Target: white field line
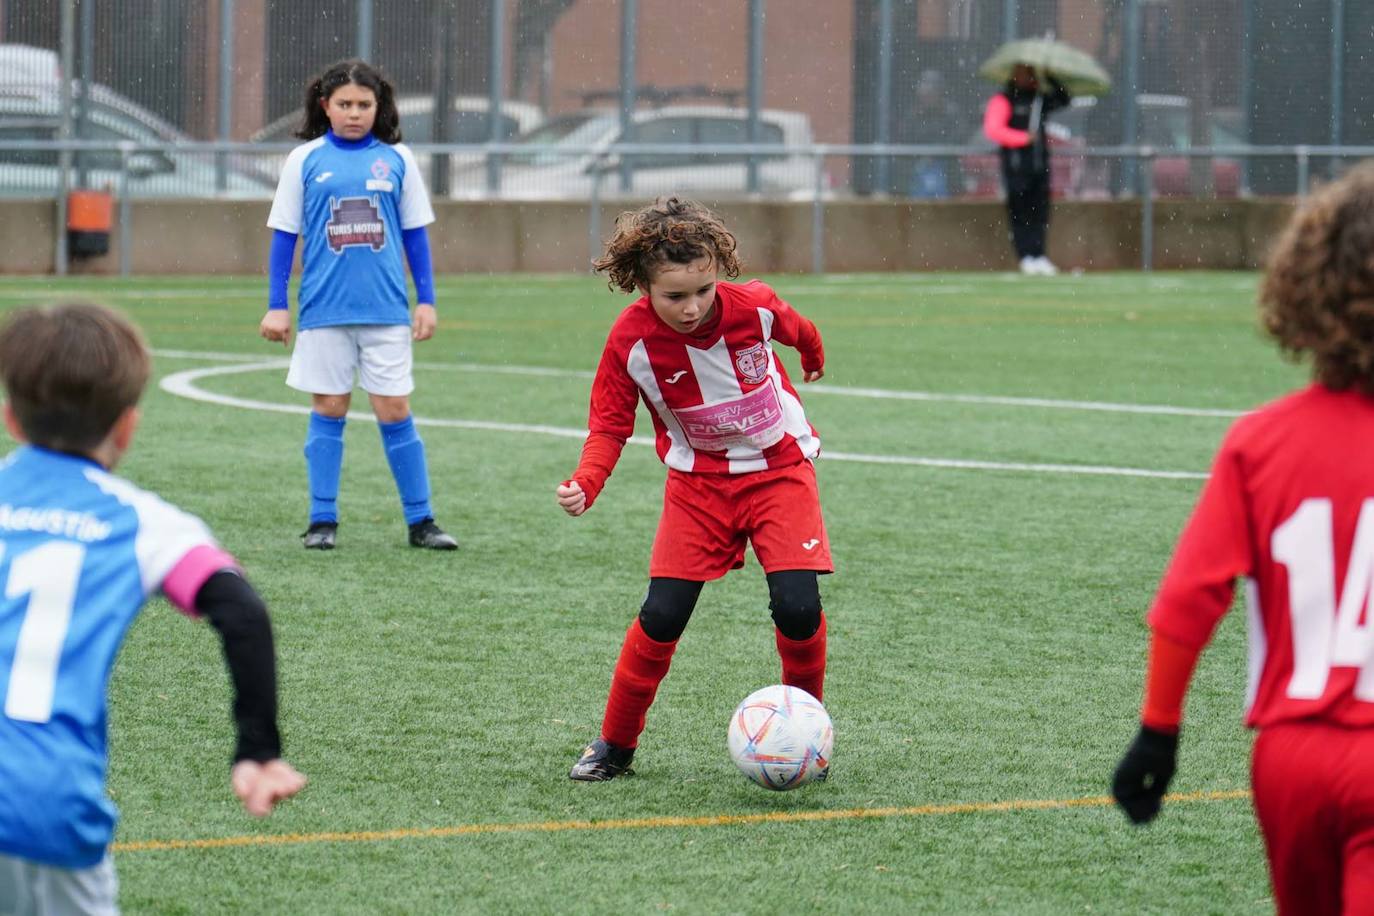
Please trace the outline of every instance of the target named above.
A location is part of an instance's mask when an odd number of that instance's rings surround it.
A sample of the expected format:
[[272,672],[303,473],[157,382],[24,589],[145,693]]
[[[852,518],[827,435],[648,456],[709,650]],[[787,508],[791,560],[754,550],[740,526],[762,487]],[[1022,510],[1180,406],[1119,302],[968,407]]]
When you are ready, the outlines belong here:
[[[310,406],[277,403],[236,397],[209,392],[195,385],[199,379],[210,377],[275,369],[284,370],[290,364],[284,358],[266,361],[183,371],[166,376],[158,383],[161,389],[173,395],[193,400],[225,406],[263,411],[307,415],[311,413]],[[584,440],[588,431],[542,425],[512,424],[470,420],[455,420],[415,416],[415,423],[428,426],[542,434]],[[372,420],[372,414],[365,411],[350,411],[347,416],[354,420]],[[636,438],[630,441],[642,444]]]
[[[927,274],[895,275],[890,283],[871,275],[828,275],[787,283],[784,294],[890,293],[899,288],[905,288],[921,295],[963,295],[982,288],[971,284],[961,276],[946,274],[941,278],[933,278]],[[106,300],[153,301],[203,297],[208,294],[223,298],[266,299],[266,287],[264,283],[239,286],[169,287],[160,289],[106,288],[90,294]],[[86,291],[40,285],[0,289],[0,300],[39,300],[71,298]],[[548,296],[547,287],[566,282],[566,276],[535,276],[521,279],[527,288],[513,287],[503,290],[502,296]],[[1139,280],[1147,290],[1172,291],[1189,288],[1191,281],[1186,277],[1148,276]],[[1119,278],[1116,274],[1064,274],[1059,279],[1079,287],[1115,283]],[[981,279],[995,279],[1010,283],[1024,283],[1022,275],[1013,270],[979,275]],[[1257,280],[1242,278],[1226,284],[1224,288],[1248,292],[1255,289]]]
[[1160,415],[1234,418],[1242,415],[1244,411],[1226,409],[1181,407],[1166,405],[1153,405],[999,396],[942,393],[818,385],[809,385],[806,389],[807,394],[821,394],[868,398],[1041,408]]
[[260,298],[266,302],[266,284],[255,287],[230,287],[170,288],[154,290],[124,289],[102,289],[98,291],[73,290],[69,288],[53,289],[44,287],[24,288],[9,288],[0,290],[0,299],[57,299],[64,300],[88,295],[99,300],[139,301],[144,300],[155,301],[210,297],[219,298]]
[[825,460],[851,461],[861,463],[914,466],[949,469],[1007,471],[1157,478],[1162,479],[1206,479],[1208,474],[1199,472],[1138,469],[1125,467],[1031,463],[1017,463],[956,459],[948,459],[906,456],[889,456],[823,451],[822,456]]
[[[827,385],[822,383],[807,385],[804,390],[806,395],[822,395],[931,402],[1092,411],[1158,415],[1233,418],[1246,413],[1239,410],[1055,399],[929,392]],[[594,378],[594,372],[543,367],[493,364],[415,362],[415,368],[437,371],[453,371],[569,378]],[[170,358],[209,360],[231,362],[258,362],[264,357],[253,354],[157,349],[153,355]]]
[[[826,459],[871,464],[902,465],[949,469],[1096,475],[1172,479],[1206,479],[1203,473],[1101,466],[996,462],[904,456],[869,455],[839,452],[825,452]],[[236,397],[206,391],[196,384],[201,378],[287,368],[288,360],[280,359],[181,371],[163,377],[158,386],[172,395],[192,400],[238,408],[303,415],[311,413],[309,406],[276,403]],[[544,435],[579,440],[585,439],[588,430],[532,424],[514,424],[485,421],[414,417],[417,425]],[[652,439],[636,436],[629,439],[630,445],[653,446]],[[371,420],[371,414],[352,410],[347,417],[356,420]]]
[[261,362],[265,360],[271,360],[274,365],[283,360],[288,360],[290,356],[273,357],[268,353],[243,353],[208,351],[196,351],[176,349],[166,349],[158,348],[152,350],[152,355],[156,358],[199,360],[221,362]]
[[[414,368],[438,371],[456,371],[553,377],[584,378],[594,378],[595,373],[590,371],[527,366],[512,366],[493,364],[414,362]],[[246,363],[256,363],[268,359],[284,366],[289,357],[274,358],[263,354],[255,354],[167,349],[157,349],[152,351],[155,357]]]
[[[809,295],[886,294],[890,295],[894,290],[893,286],[874,283],[820,284],[803,282],[787,284],[786,294],[789,300],[798,295]],[[963,295],[975,292],[974,285],[953,283],[926,282],[912,284],[907,288],[915,296]]]

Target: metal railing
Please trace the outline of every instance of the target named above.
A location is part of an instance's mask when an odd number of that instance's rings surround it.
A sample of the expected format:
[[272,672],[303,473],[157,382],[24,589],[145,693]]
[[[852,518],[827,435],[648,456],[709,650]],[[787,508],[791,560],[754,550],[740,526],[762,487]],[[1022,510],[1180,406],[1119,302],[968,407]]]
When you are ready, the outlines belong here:
[[[788,199],[811,204],[811,270],[824,272],[826,202],[857,196],[842,180],[866,162],[919,161],[980,163],[980,168],[997,168],[995,150],[980,146],[816,144],[786,147],[772,144],[561,146],[535,149],[514,143],[488,143],[479,145],[417,144],[411,148],[422,161],[446,163],[471,180],[451,185],[453,197],[475,199],[571,199],[588,201],[588,245],[593,257],[600,252],[604,204],[610,200],[641,199],[674,190],[711,199]],[[158,173],[139,167],[138,157],[150,157],[156,162],[196,161],[207,188],[163,186],[159,197],[271,199],[280,162],[296,144],[227,143],[223,142],[162,143],[0,140],[0,196],[57,199],[79,173],[111,191],[117,200],[117,229],[121,239],[132,239],[131,201],[147,195],[136,192],[135,182]],[[1135,163],[1136,187],[1121,195],[1096,187],[1092,195],[1141,200],[1141,268],[1153,267],[1155,182],[1152,164],[1164,159],[1237,161],[1243,165],[1236,196],[1250,196],[1246,166],[1256,160],[1292,160],[1295,177],[1292,193],[1300,197],[1309,191],[1316,161],[1327,160],[1333,175],[1343,161],[1374,157],[1374,146],[1303,145],[1287,146],[1228,146],[1164,149],[1148,146],[1079,147],[1052,154],[1069,162],[1099,160]],[[25,155],[40,157],[53,154],[51,190],[44,194],[42,180],[30,189],[13,187],[6,175],[50,167],[21,162]],[[99,182],[100,171],[82,165],[84,155],[116,153],[119,167],[102,171],[114,180]],[[763,170],[764,190],[748,193],[743,176]],[[705,184],[674,186],[688,170],[716,170],[696,176]],[[130,244],[119,244],[120,274],[130,273]],[[652,173],[665,185],[635,185],[636,177]],[[971,199],[961,186],[943,197],[950,200]],[[887,191],[864,195],[898,200],[909,195]],[[1061,188],[1070,199],[1082,192],[1083,188]],[[237,175],[241,184],[232,189],[225,176]],[[545,186],[520,184],[538,176]],[[70,160],[65,182],[58,172]]]

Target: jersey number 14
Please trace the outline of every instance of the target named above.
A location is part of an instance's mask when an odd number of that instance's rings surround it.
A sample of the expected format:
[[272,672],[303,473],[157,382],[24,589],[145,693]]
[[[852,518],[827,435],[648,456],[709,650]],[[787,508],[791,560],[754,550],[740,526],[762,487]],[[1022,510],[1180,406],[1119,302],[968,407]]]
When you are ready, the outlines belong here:
[[1363,701],[1374,701],[1374,624],[1369,607],[1374,588],[1374,499],[1363,501],[1340,597],[1337,605],[1331,499],[1309,497],[1273,533],[1270,546],[1275,560],[1287,567],[1293,648],[1293,671],[1286,694],[1293,699],[1318,699],[1324,694],[1331,667],[1348,667],[1360,669],[1352,695]]

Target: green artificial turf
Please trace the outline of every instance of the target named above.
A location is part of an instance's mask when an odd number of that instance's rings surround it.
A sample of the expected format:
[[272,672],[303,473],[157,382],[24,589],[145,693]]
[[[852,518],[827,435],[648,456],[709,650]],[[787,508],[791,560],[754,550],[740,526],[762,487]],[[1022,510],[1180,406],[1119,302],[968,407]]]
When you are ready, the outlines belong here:
[[[998,801],[1098,799],[1135,728],[1146,638],[1143,616],[1201,479],[840,461],[841,455],[1204,473],[1230,417],[1071,409],[1017,398],[1241,411],[1304,382],[1256,332],[1252,274],[1093,275],[1039,279],[979,274],[780,276],[766,278],[824,333],[827,377],[800,392],[826,451],[817,468],[838,573],[822,581],[831,650],[825,697],[837,734],[830,782],[773,795],[744,780],[724,753],[726,720],[739,699],[779,677],[764,581],[756,561],[706,588],[647,723],[633,777],[599,785],[569,782],[566,771],[598,726],[619,642],[642,597],[664,472],[650,448],[632,444],[591,513],[567,519],[552,494],[578,461],[579,439],[530,428],[584,429],[590,378],[612,319],[628,301],[591,276],[440,277],[441,330],[417,349],[416,416],[491,426],[424,425],[437,519],[463,542],[456,555],[411,550],[374,423],[348,424],[338,550],[308,554],[297,539],[307,520],[303,415],[190,400],[150,385],[137,443],[119,471],[207,521],[268,601],[275,623],[286,756],[311,778],[307,790],[263,822],[246,816],[228,791],[229,689],[215,634],[155,600],[133,626],[111,681],[111,791],[122,810],[115,859],[127,913],[1187,912],[1256,913],[1271,908],[1261,845],[1248,800],[1234,797],[1174,803],[1146,830],[1100,805],[988,808]],[[285,357],[255,334],[267,291],[258,277],[126,280],[14,278],[0,282],[0,307],[78,297],[108,302],[132,314],[156,348],[155,377]],[[1224,793],[1247,788],[1249,737],[1241,725],[1245,659],[1243,615],[1231,614],[1203,659],[1188,704],[1175,792]],[[192,380],[199,392],[304,409],[308,398],[283,386],[284,368],[269,366]],[[146,849],[147,845],[226,838],[240,845]],[[286,836],[291,842],[246,845],[236,838]],[[797,382],[797,356],[779,349]]]

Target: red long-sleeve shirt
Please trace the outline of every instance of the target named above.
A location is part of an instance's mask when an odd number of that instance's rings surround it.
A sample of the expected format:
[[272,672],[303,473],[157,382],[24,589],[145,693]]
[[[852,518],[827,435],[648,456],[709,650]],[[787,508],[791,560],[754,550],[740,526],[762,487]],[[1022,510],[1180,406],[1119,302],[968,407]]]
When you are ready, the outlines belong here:
[[1148,616],[1154,635],[1144,708],[1145,724],[1166,728],[1177,724],[1195,659],[1232,602],[1234,581],[1243,577],[1249,613],[1250,663],[1245,722],[1261,728],[1288,720],[1313,719],[1349,727],[1374,727],[1374,624],[1369,605],[1374,593],[1374,399],[1354,391],[1335,391],[1315,384],[1240,418],[1227,434]]
[[823,368],[824,348],[816,326],[781,299],[762,281],[743,283],[719,282],[714,316],[707,326],[688,335],[675,331],[658,317],[646,296],[629,306],[612,325],[592,388],[588,437],[574,477],[586,493],[589,506],[604,485],[633,429],[636,406],[642,400],[650,412],[658,455],[671,470],[693,473],[744,473],[793,465],[817,456],[821,442],[806,418],[799,396],[770,346],[773,340],[798,349],[805,372]]

